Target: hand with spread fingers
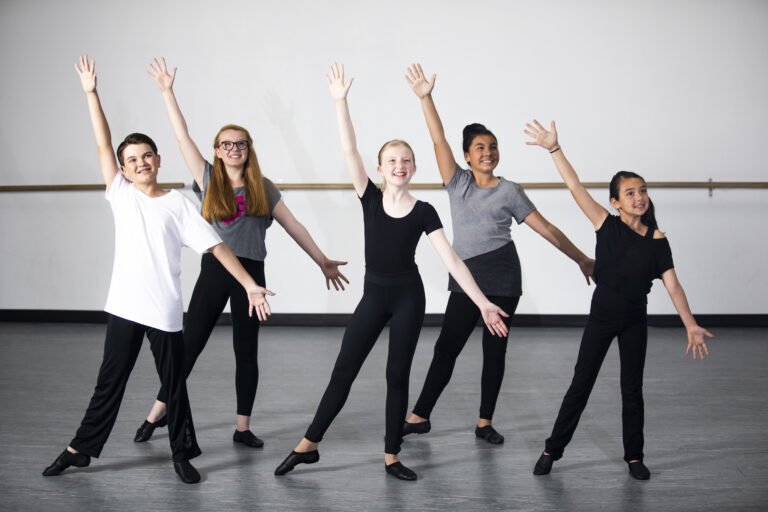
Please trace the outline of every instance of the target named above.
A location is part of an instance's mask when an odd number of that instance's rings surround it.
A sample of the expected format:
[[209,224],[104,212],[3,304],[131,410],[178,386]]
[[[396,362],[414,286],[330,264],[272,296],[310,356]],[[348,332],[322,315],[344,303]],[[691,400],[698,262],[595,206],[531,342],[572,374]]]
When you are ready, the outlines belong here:
[[425,75],[420,64],[416,63],[408,67],[408,73],[405,77],[415,94],[421,99],[422,99],[431,94],[435,84],[436,78],[436,74],[433,74],[429,81],[426,80]]
[[150,63],[147,73],[162,91],[171,90],[175,79],[177,69],[175,66],[169,74],[164,57],[161,57],[160,61],[156,58],[153,59],[153,63]]
[[705,341],[705,337],[714,338],[714,335],[705,329],[697,325],[687,329],[688,344],[685,353],[687,355],[691,352],[694,360],[697,359],[697,349],[699,355],[698,359],[703,360],[705,357],[711,355]]
[[538,145],[550,151],[552,151],[558,147],[558,141],[557,132],[554,119],[551,123],[550,130],[545,129],[537,120],[533,120],[533,125],[530,123],[526,123],[526,129],[523,131],[534,140],[525,142],[528,145]]

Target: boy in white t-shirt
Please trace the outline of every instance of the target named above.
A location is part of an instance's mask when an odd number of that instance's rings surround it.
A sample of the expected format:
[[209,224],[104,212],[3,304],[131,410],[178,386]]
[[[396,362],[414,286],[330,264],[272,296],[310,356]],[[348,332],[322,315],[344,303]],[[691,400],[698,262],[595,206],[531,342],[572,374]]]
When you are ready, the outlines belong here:
[[90,465],[90,457],[98,457],[114,424],[129,375],[135,363],[145,334],[148,338],[162,384],[168,391],[167,421],[175,471],[185,483],[199,483],[200,475],[189,461],[201,453],[196,441],[185,382],[182,333],[183,308],[180,279],[180,255],[182,246],[187,246],[200,253],[210,251],[248,292],[250,314],[255,309],[260,320],[265,320],[270,311],[265,296],[271,292],[257,285],[230,250],[198,212],[196,207],[180,193],[161,189],[156,181],[160,160],[154,142],[144,134],[132,133],[118,146],[116,162],[111,142],[111,134],[96,91],[95,63],[83,55],[76,67],[87,99],[108,200],[113,211],[115,223],[115,254],[112,277],[105,310],[109,314],[103,359],[95,390],[79,429],[70,444],[44,472],[44,476],[58,475],[70,466],[82,467]]

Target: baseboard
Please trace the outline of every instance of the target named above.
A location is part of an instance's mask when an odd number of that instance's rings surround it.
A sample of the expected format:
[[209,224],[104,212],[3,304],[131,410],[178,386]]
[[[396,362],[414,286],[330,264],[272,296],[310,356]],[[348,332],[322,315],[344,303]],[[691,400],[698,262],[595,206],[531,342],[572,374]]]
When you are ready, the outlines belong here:
[[[5,309],[0,311],[0,322],[61,323],[106,323],[107,314],[102,311],[78,310],[15,310]],[[336,326],[341,327],[346,326],[352,314],[318,314],[276,313],[270,317],[267,325],[306,327]],[[571,315],[551,314],[547,315],[525,314],[515,314],[511,326],[522,327],[580,327],[586,325],[587,315]],[[702,327],[768,327],[768,314],[702,314],[695,317]],[[682,323],[677,315],[648,315],[648,325],[654,327],[682,327]],[[444,314],[426,314],[423,326],[442,326]],[[231,325],[231,315],[225,312],[219,320],[218,325]]]

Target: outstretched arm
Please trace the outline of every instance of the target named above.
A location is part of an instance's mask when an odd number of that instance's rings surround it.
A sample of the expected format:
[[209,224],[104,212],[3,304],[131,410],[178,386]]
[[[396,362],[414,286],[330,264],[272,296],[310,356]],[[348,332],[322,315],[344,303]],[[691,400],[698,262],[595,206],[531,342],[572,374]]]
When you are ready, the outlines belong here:
[[274,296],[274,293],[258,285],[226,244],[222,242],[210,248],[211,252],[224,267],[245,289],[249,300],[249,316],[252,316],[254,309],[260,321],[266,321],[271,312],[269,305],[266,299],[266,295]]
[[585,277],[588,285],[594,272],[594,259],[589,258],[574,245],[558,228],[547,221],[539,212],[535,210],[525,217],[524,222],[535,231],[576,263]]
[[535,126],[527,123],[525,133],[535,140],[525,142],[529,145],[538,145],[549,151],[560,175],[579,206],[592,223],[596,230],[600,228],[608,215],[608,211],[596,202],[581,183],[574,169],[566,158],[557,138],[557,133],[554,120],[552,121],[550,130],[546,130],[538,121],[534,120]]
[[679,315],[684,324],[687,332],[688,342],[685,354],[688,355],[691,350],[693,359],[697,358],[697,349],[699,354],[699,360],[710,354],[705,341],[705,336],[711,338],[715,337],[710,332],[698,325],[690,310],[686,295],[676,275],[674,269],[669,269],[662,274],[662,280]]
[[363,195],[368,183],[368,178],[357,147],[355,134],[350,115],[346,97],[354,78],[351,78],[345,85],[344,78],[344,66],[334,63],[330,68],[331,74],[326,76],[330,92],[336,106],[338,128],[340,140],[347,168],[350,174],[352,183],[359,197]]
[[165,60],[161,57],[160,62],[156,57],[150,66],[147,72],[160,89],[172,129],[180,148],[187,167],[202,191],[203,187],[203,176],[205,165],[205,160],[195,143],[191,140],[186,122],[180,110],[172,87],[178,68],[174,68],[169,74]]
[[415,94],[420,98],[422,107],[433,144],[440,174],[444,185],[448,184],[453,176],[457,165],[445,135],[443,126],[432,97],[431,93],[434,87],[436,78],[434,73],[428,82],[420,65],[416,63],[408,67],[408,73],[405,77]]
[[491,333],[500,337],[506,337],[508,330],[501,317],[510,317],[507,313],[487,299],[476,283],[465,263],[458,257],[445,236],[444,230],[441,228],[429,233],[428,238],[448,270],[467,295],[479,308],[485,324]]
[[344,290],[344,282],[349,283],[348,279],[337,269],[341,265],[347,265],[346,261],[329,260],[317,245],[303,224],[298,221],[287,207],[281,199],[274,208],[272,214],[277,221],[303,250],[318,264],[326,279],[326,285],[329,290],[332,283],[336,290]]
[[119,168],[111,141],[111,133],[96,90],[97,78],[95,71],[95,63],[92,59],[89,63],[87,54],[79,57],[79,63],[74,64],[87,99],[90,118],[96,142],[102,175],[107,188],[109,189],[115,176],[119,172]]

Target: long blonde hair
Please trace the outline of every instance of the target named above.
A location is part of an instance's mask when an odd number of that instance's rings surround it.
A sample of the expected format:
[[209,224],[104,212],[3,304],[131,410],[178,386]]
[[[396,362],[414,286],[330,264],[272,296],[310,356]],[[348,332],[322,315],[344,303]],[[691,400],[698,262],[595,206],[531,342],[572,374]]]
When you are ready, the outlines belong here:
[[[202,216],[209,222],[218,222],[230,220],[237,215],[237,207],[233,190],[223,162],[218,156],[214,155],[214,160],[208,188],[202,207]],[[269,202],[264,181],[253,146],[252,139],[248,131],[239,125],[229,124],[222,127],[214,139],[214,148],[218,148],[220,144],[220,135],[227,130],[236,130],[244,133],[248,142],[248,153],[243,174],[246,192],[246,215],[263,217],[269,213]]]

